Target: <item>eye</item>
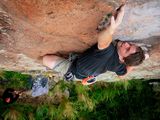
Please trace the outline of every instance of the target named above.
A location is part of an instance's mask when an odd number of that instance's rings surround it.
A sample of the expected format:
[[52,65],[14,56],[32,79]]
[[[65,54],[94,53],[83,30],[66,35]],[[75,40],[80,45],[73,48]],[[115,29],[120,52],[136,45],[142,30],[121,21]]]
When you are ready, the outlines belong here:
[[129,52],[130,51],[130,47],[129,46],[126,50],[126,52]]

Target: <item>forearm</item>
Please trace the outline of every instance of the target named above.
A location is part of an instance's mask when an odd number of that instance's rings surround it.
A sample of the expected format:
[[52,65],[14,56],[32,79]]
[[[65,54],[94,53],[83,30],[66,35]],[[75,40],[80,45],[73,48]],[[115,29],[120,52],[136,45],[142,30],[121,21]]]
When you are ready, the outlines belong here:
[[99,49],[103,49],[109,46],[112,41],[112,38],[113,32],[109,26],[108,28],[100,33],[99,32],[98,39],[98,47]]
[[112,36],[117,27],[119,26],[122,21],[124,14],[124,5],[122,5],[117,12],[116,19],[115,19],[113,15],[111,18],[111,20],[108,27],[105,29],[107,30],[105,30],[100,33],[99,32],[98,39],[98,49],[104,49],[108,47],[112,41]]
[[134,71],[132,70],[136,68],[132,66],[128,66],[126,67],[127,71],[126,74],[119,76],[118,77],[122,79],[132,71]]

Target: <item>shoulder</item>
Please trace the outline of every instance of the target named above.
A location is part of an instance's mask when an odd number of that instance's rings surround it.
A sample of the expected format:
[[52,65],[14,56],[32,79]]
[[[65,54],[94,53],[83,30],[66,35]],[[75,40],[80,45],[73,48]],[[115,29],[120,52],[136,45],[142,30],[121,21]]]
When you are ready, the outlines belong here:
[[100,58],[107,59],[108,59],[115,56],[116,50],[116,49],[112,43],[106,48],[101,50],[100,51],[97,47],[97,46],[93,48],[95,49],[91,52],[95,53],[92,55],[95,57],[97,57],[97,59],[102,59]]
[[111,49],[115,49],[115,47],[113,43],[112,42],[109,44],[110,45],[105,48],[101,49],[98,48],[98,44],[96,47],[96,50],[99,51],[106,51]]

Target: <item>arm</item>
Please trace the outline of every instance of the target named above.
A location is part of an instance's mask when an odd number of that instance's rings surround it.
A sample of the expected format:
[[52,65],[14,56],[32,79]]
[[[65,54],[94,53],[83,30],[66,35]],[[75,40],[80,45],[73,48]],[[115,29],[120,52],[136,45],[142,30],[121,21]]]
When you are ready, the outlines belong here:
[[131,72],[131,70],[132,72],[135,67],[131,66],[127,66],[126,69],[127,69],[127,73],[123,75],[119,76],[117,76],[121,79],[125,78],[125,76]]
[[124,6],[125,5],[121,6],[119,11],[116,12],[118,12],[116,16],[116,19],[113,15],[111,18],[111,21],[109,26],[103,31],[98,35],[98,49],[102,50],[103,49],[107,48],[110,44],[112,41],[112,36],[114,33],[116,29],[120,24],[122,21],[124,14]]
[[112,41],[112,37],[113,33],[110,26],[105,30],[103,31],[98,35],[98,49],[101,49],[99,50],[107,48],[110,44]]

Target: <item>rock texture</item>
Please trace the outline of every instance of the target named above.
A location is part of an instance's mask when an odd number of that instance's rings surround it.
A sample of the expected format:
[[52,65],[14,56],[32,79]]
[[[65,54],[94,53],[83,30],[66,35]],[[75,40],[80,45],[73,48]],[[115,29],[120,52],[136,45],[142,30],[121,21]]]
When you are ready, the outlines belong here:
[[[96,28],[98,24],[102,18],[106,13],[110,13],[113,9],[117,8],[125,0],[53,0],[1,0],[0,3],[0,68],[3,69],[21,71],[39,70],[43,71],[46,69],[41,63],[41,59],[43,55],[48,54],[55,54],[64,56],[71,52],[82,52],[96,42],[96,37],[97,35]],[[127,4],[126,11],[123,22],[115,34],[114,39],[120,38],[121,40],[134,41],[152,45],[150,54],[150,58],[147,60],[132,73],[127,76],[128,79],[133,78],[160,78],[160,34],[160,0],[129,0]],[[108,72],[97,79],[104,80],[102,79],[113,80],[118,78],[112,73]]]

